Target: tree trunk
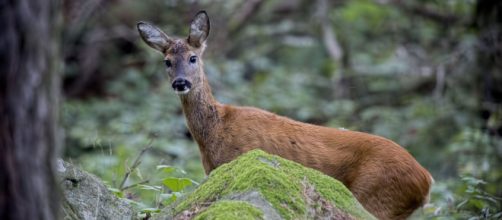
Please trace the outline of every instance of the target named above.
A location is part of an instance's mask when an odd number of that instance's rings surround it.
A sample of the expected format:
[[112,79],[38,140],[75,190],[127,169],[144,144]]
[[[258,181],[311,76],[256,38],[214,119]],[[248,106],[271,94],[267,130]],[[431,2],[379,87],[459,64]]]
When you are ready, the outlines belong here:
[[55,28],[58,20],[59,4],[54,0],[41,1],[35,0],[5,0],[0,5],[0,27],[2,28],[0,38],[0,172],[0,219],[58,219],[59,205],[58,201],[59,195],[53,169],[60,142],[57,136],[58,101],[59,93],[59,59],[56,41],[59,37]]
[[502,137],[502,105],[502,17],[502,1],[482,0],[478,0],[475,11],[474,23],[479,32],[478,37],[478,49],[477,53],[478,65],[480,72],[481,92],[480,90],[481,100],[481,110],[482,116],[485,121],[487,131],[493,136]]

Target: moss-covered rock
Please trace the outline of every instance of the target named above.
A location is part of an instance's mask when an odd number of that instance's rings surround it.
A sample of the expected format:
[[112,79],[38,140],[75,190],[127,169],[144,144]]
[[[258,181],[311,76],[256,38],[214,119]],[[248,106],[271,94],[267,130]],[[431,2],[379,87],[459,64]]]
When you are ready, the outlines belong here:
[[166,213],[176,219],[237,219],[234,217],[239,215],[239,219],[369,219],[376,219],[362,207],[343,184],[338,181],[315,170],[304,167],[298,163],[286,160],[277,156],[270,155],[260,150],[254,150],[243,155],[231,162],[221,166],[212,172],[206,181],[191,194],[181,200],[173,207],[167,208],[158,218],[166,218]]
[[206,220],[213,219],[224,220],[229,219],[227,220],[244,219],[263,219],[263,212],[259,209],[252,205],[246,202],[240,201],[224,200],[216,202],[203,211],[195,217],[195,220]]

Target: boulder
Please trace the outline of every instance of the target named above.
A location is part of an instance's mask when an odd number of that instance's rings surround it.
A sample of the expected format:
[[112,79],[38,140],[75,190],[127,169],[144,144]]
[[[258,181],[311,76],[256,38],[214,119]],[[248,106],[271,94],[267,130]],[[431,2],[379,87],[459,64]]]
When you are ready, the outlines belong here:
[[130,219],[135,219],[136,215],[136,211],[125,201],[117,197],[104,185],[100,179],[93,175],[83,171],[71,164],[59,159],[57,162],[57,176],[63,194],[61,204],[62,202],[63,219],[74,220],[93,220],[97,219],[104,220],[108,219],[112,220],[119,219],[125,220]]
[[224,165],[212,171],[208,178],[192,193],[181,199],[171,206],[165,209],[153,219],[298,219],[375,219],[353,196],[349,190],[340,182],[315,170],[304,167],[298,163],[268,154],[260,150],[253,150]]

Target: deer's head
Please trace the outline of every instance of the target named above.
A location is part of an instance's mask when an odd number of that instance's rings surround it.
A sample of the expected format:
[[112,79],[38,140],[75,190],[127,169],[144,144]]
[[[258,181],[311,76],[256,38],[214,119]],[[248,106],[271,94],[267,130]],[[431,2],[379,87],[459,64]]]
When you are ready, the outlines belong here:
[[191,89],[198,86],[202,83],[203,77],[202,62],[201,58],[205,48],[205,42],[208,36],[210,28],[210,24],[208,16],[205,11],[200,11],[195,16],[191,22],[189,36],[186,38],[171,38],[157,27],[145,22],[140,22],[136,25],[143,40],[150,46],[163,54],[167,73],[171,81],[174,91],[178,94],[185,94],[189,93]]

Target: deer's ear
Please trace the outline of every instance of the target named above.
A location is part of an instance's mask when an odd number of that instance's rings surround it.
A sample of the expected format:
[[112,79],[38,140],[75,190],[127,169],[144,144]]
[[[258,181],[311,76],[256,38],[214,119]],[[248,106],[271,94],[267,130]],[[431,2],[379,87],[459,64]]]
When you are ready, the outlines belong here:
[[190,31],[188,39],[188,43],[192,46],[197,48],[201,47],[207,38],[209,34],[210,26],[209,18],[206,12],[205,11],[201,11],[196,14],[191,23],[190,27]]
[[146,22],[138,22],[137,24],[137,28],[139,32],[142,39],[151,47],[161,52],[164,52],[169,46],[169,45],[172,41],[165,33],[158,28]]

